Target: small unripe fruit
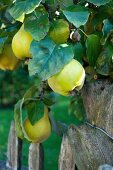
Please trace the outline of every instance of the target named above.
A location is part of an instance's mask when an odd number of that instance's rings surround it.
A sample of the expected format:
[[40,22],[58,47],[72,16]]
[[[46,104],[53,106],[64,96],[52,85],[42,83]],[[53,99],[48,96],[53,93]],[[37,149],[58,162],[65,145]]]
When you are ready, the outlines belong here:
[[66,43],[70,33],[69,26],[68,22],[62,19],[59,19],[53,22],[49,32],[49,35],[50,37],[55,43],[60,44]]

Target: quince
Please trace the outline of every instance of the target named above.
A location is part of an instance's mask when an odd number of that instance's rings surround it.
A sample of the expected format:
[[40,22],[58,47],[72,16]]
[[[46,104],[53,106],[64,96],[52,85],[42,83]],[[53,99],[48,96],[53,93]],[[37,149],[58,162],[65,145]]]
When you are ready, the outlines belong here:
[[13,38],[12,43],[12,48],[14,53],[16,57],[22,60],[26,58],[31,58],[30,50],[30,46],[33,39],[30,33],[25,31],[24,28],[24,23],[19,30],[15,35]]
[[24,133],[26,137],[29,141],[31,141],[35,143],[40,143],[47,139],[50,135],[51,133],[51,126],[50,121],[48,115],[48,111],[46,108],[45,111],[44,116],[33,125],[31,123],[29,119],[27,117],[25,120],[23,125],[24,129]]
[[71,90],[72,92],[75,88],[77,91],[81,89],[84,83],[85,76],[85,72],[83,67],[77,60],[73,59],[66,65],[65,65],[63,69],[58,73],[54,75],[48,79],[48,83],[52,90],[55,92],[65,96],[71,95]]
[[4,48],[1,54],[0,55],[0,69],[5,70],[12,70],[16,69],[19,64],[19,61],[15,56],[12,50],[12,48],[10,44],[6,44],[4,47]]
[[66,42],[67,42],[67,40],[69,36],[70,33],[69,26],[68,22],[62,19],[59,19],[53,22],[51,27],[49,33],[50,38],[56,43],[58,44],[62,44]]

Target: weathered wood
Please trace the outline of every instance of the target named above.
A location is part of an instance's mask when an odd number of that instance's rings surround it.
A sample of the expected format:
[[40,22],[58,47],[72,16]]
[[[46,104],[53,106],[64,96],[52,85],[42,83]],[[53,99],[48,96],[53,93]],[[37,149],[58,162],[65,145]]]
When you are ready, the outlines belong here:
[[43,148],[41,144],[36,143],[32,143],[29,148],[29,163],[28,161],[29,166],[29,170],[44,170],[44,157]]
[[70,128],[68,132],[68,135],[74,158],[76,166],[77,166],[78,170],[97,170],[100,165],[105,164],[109,164],[113,166],[113,140],[112,140],[102,132],[89,126],[85,125],[78,127],[74,126],[70,126]]
[[22,149],[22,142],[21,140],[17,138],[15,130],[14,121],[13,122],[12,120],[9,134],[8,141],[7,154],[7,158],[6,167],[13,170],[21,170],[21,165]]
[[100,80],[93,83],[87,83],[84,87],[82,91],[82,94],[83,100],[87,114],[88,118],[91,123],[93,123],[109,132],[109,134],[113,135],[113,83],[108,80]]
[[59,165],[58,169],[61,170],[75,170],[75,165],[73,157],[71,148],[67,137],[68,136],[64,136],[62,140],[61,148],[59,158],[59,162],[58,167]]
[[[97,129],[93,128],[86,124],[79,127],[74,126],[70,126],[68,133],[69,140],[72,150],[74,156],[74,160],[78,170],[97,170],[100,165],[104,164],[108,164],[112,166],[113,166],[113,140],[111,139],[101,131]],[[87,83],[84,87],[82,91],[82,94],[84,105],[86,109],[88,120],[91,124],[94,124],[99,127],[105,129],[112,137],[113,135],[113,83],[112,83],[108,80],[100,80],[93,83]]]

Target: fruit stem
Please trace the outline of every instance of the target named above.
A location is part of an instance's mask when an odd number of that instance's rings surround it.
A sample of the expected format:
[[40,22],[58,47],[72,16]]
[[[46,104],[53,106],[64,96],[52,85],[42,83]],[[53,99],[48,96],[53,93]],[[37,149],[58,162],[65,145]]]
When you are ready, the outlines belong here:
[[88,36],[83,30],[79,28],[80,32],[81,31],[87,38]]
[[71,96],[75,96],[76,92],[73,90],[69,92],[71,95]]

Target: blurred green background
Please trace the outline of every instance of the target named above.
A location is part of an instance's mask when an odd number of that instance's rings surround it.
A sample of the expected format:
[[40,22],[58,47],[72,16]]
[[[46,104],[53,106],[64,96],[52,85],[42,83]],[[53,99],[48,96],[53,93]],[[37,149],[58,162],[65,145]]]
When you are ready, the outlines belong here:
[[[33,84],[33,80],[30,79],[26,69],[19,68],[19,69],[13,72],[6,72],[0,71],[0,137],[1,135],[0,142],[0,160],[6,160],[7,144],[8,135],[10,127],[10,124],[13,119],[13,109],[14,105],[23,95],[28,88]],[[58,136],[53,132],[52,133],[49,139],[43,143],[45,156],[45,170],[57,170],[58,168],[58,157],[59,155],[62,138]],[[58,96],[57,95],[56,104],[52,106],[52,110],[54,118],[63,122],[68,123],[66,124],[76,123],[74,115],[69,116],[71,115],[68,114],[68,110],[70,99],[70,97],[66,97]],[[22,164],[26,166],[28,165],[28,151],[30,142],[24,141],[23,145],[23,149]]]

